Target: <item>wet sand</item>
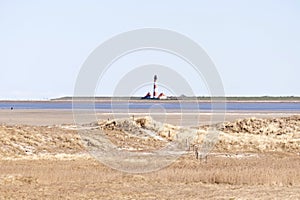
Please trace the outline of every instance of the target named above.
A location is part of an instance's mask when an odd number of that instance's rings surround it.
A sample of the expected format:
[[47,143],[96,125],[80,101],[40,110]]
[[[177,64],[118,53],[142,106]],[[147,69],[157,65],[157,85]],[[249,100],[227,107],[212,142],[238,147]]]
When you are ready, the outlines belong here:
[[[0,123],[8,124],[39,125],[48,125],[71,124],[75,124],[73,117],[73,112],[69,109],[64,110],[64,109],[13,109],[15,110],[2,109],[0,112]],[[210,122],[212,114],[208,112],[203,112],[197,113],[193,112],[187,113],[179,113],[175,110],[167,114],[159,114],[151,113],[147,110],[139,110],[139,112],[133,113],[123,113],[125,112],[112,113],[100,111],[95,111],[97,112],[96,116],[98,120],[104,120],[118,118],[125,118],[134,116],[138,117],[141,116],[145,116],[149,115],[156,120],[168,123],[175,125],[190,126],[194,126],[206,124]],[[233,121],[237,119],[247,118],[254,117],[259,118],[282,117],[294,115],[299,115],[299,112],[271,112],[259,111],[255,112],[243,111],[237,112],[229,112],[225,113],[225,121]]]

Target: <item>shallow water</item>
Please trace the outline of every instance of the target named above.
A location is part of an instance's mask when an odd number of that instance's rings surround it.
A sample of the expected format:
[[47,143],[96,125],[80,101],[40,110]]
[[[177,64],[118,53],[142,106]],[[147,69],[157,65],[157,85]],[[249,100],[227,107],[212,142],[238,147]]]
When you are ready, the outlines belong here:
[[[131,103],[123,102],[96,102],[95,105],[83,103],[76,105],[76,108],[84,108],[104,110],[128,110],[130,113],[130,110],[148,109],[155,110],[176,111],[181,110],[196,111],[209,111],[213,109],[218,109],[220,106],[220,104],[212,104],[209,102],[202,102],[198,103],[194,102],[182,102],[184,103],[176,102],[164,102],[152,101],[150,102],[129,102]],[[226,105],[226,110],[229,111],[293,111],[300,111],[300,102],[227,102]],[[0,102],[0,109],[59,109],[72,109],[72,102]]]

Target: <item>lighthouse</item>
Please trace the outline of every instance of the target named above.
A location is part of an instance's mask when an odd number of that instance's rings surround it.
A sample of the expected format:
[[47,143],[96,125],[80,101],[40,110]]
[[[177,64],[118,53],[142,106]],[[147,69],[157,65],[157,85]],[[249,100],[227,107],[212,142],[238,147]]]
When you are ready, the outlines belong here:
[[163,99],[167,99],[167,97],[164,93],[160,93],[158,96],[157,87],[157,75],[154,75],[153,91],[153,95],[152,98],[151,97],[151,93],[149,92],[143,97],[140,99]]
[[154,79],[153,92],[153,98],[157,98],[157,90],[156,92],[157,88],[156,82],[157,80],[157,75],[154,75]]

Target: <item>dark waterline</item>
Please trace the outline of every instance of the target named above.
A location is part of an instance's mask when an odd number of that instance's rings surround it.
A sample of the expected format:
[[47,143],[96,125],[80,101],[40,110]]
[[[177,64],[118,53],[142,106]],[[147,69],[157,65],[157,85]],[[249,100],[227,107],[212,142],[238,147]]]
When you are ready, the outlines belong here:
[[[117,110],[127,109],[131,110],[138,109],[156,109],[175,110],[179,110],[208,111],[212,109],[212,104],[208,102],[202,102],[198,103],[186,102],[182,103],[174,102],[167,103],[169,102],[142,102],[144,103],[137,102],[129,103],[129,104],[120,102],[116,103],[106,102],[95,102],[95,108],[101,110],[110,110],[119,109]],[[240,111],[244,110],[249,111],[254,111],[258,110],[263,111],[300,111],[300,102],[229,102],[225,104],[228,111]],[[72,102],[0,102],[0,109],[57,109],[72,109]],[[79,109],[85,108],[93,109],[94,105],[83,103],[81,103],[74,106]],[[221,106],[215,103],[213,108],[217,109]]]

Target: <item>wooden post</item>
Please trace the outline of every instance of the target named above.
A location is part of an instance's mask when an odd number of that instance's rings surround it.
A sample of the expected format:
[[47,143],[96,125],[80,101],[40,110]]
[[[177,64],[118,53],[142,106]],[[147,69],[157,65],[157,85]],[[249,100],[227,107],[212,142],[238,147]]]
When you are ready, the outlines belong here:
[[195,147],[195,156],[198,161],[199,157],[198,147]]

